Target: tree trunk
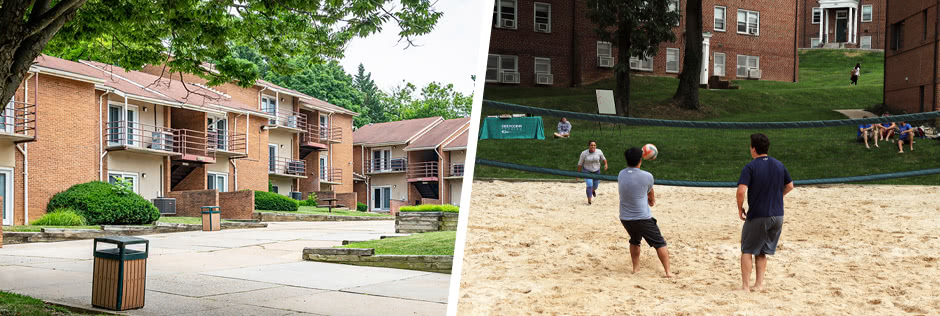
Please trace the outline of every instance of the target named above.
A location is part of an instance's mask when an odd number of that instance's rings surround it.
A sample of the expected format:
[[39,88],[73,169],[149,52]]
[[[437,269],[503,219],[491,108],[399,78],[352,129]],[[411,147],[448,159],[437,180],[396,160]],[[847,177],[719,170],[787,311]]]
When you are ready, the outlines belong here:
[[703,58],[702,10],[702,0],[686,0],[686,24],[684,37],[685,42],[682,71],[679,77],[679,84],[677,90],[672,98],[681,108],[690,109],[700,109],[698,89],[700,82]]
[[616,88],[614,92],[615,96],[615,102],[618,115],[627,117],[631,116],[629,101],[630,89],[630,69],[629,64],[630,60],[631,34],[632,27],[623,23],[616,33],[618,44],[617,63],[615,67]]

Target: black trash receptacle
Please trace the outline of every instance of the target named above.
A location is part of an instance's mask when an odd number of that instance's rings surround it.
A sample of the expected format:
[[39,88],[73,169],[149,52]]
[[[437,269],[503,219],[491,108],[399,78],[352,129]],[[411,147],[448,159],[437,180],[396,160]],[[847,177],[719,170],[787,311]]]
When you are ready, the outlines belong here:
[[[146,276],[146,264],[149,251],[149,241],[143,238],[120,236],[94,238],[94,259],[92,305],[96,307],[120,311],[144,307]],[[98,242],[117,245],[113,248],[98,250]],[[127,248],[127,245],[144,244],[144,251]]]

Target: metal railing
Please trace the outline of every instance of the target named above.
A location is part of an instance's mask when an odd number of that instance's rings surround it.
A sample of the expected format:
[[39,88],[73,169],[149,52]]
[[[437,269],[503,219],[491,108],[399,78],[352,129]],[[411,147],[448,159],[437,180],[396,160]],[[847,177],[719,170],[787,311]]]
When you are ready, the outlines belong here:
[[231,132],[227,133],[209,132],[209,146],[218,151],[235,152],[245,152],[247,143],[247,139],[246,134]]
[[450,176],[461,176],[461,178],[464,174],[464,163],[452,163],[450,167],[449,177]]
[[319,178],[321,182],[326,182],[341,183],[343,174],[342,169],[338,168],[324,168],[320,170]]
[[433,161],[429,162],[408,163],[407,178],[415,178],[438,177],[439,175],[439,169],[438,162]]
[[406,170],[408,166],[406,158],[394,158],[390,159],[374,159],[366,161],[366,172],[369,173],[398,172],[402,172]]
[[322,126],[315,124],[308,124],[306,129],[301,135],[301,141],[308,143],[317,143],[326,144],[329,142],[342,142],[342,129],[339,127],[332,127]]
[[123,121],[111,121],[107,123],[106,132],[106,136],[109,146],[130,146],[168,152],[179,152],[179,131],[175,129],[133,122]]
[[304,176],[306,171],[305,160],[298,160],[282,157],[269,158],[269,173],[272,174]]
[[192,155],[206,157],[212,157],[216,151],[214,147],[209,146],[209,137],[208,133],[204,132],[185,129],[178,129],[178,152],[184,155]]
[[35,136],[36,122],[36,105],[18,101],[9,101],[4,111],[0,112],[0,133],[28,136]]
[[307,126],[307,118],[305,114],[299,112],[279,109],[276,111],[270,107],[263,107],[262,111],[270,115],[273,114],[276,118],[269,120],[269,125],[280,127],[303,129]]

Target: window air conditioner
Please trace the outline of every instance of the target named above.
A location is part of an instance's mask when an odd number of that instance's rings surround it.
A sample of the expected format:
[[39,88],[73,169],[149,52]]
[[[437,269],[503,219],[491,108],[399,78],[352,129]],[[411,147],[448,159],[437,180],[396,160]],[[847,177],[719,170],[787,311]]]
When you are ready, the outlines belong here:
[[536,29],[537,32],[549,33],[550,31],[549,25],[546,23],[535,23]]
[[[611,57],[598,56],[598,65],[599,67],[608,68],[612,68],[614,65],[614,59]],[[632,60],[630,66],[634,67],[636,63]]]
[[538,73],[540,74],[536,74],[536,83],[542,85],[552,85],[553,83],[553,76],[552,74],[544,73]]
[[296,128],[297,126],[297,116],[295,115],[289,115],[287,118],[286,126],[292,128]]
[[515,20],[513,19],[502,19],[502,27],[507,28],[515,28]]
[[500,81],[504,83],[516,83],[516,84],[520,82],[519,73],[517,72],[503,71],[501,75]]
[[761,77],[761,70],[759,69],[750,69],[748,72],[748,76],[749,78],[760,79]]

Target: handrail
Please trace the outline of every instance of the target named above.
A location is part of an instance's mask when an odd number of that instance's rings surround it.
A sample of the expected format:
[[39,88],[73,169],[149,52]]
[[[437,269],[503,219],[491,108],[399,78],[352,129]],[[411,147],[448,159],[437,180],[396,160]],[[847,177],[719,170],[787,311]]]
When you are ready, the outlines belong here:
[[289,110],[275,109],[267,106],[262,108],[262,111],[276,117],[269,120],[269,125],[272,125],[281,127],[296,128],[302,129],[307,126],[307,118],[306,114],[297,111]]
[[208,133],[204,132],[186,129],[177,129],[180,149],[179,152],[185,155],[194,155],[208,157],[216,152],[215,148],[209,146],[209,137]]
[[367,160],[366,171],[368,173],[393,172],[402,172],[407,170],[408,166],[407,159],[405,158],[390,158],[388,159],[375,159]]
[[298,160],[282,157],[276,157],[272,158],[269,158],[269,173],[274,174],[302,176],[306,174],[306,162],[303,160]]
[[326,168],[320,170],[320,181],[326,182],[330,182],[339,183],[342,181],[343,170],[340,168]]
[[178,152],[179,140],[179,131],[176,129],[134,122],[122,121],[109,121],[106,126],[106,139],[110,145],[122,145],[131,146],[169,152]]
[[4,111],[0,112],[0,133],[13,134],[25,136],[31,136],[35,137],[36,123],[36,104],[27,103],[20,101],[13,101],[11,100]]
[[414,178],[437,177],[439,174],[438,162],[434,161],[428,162],[408,163],[407,178]]
[[209,146],[214,148],[219,151],[236,152],[245,152],[247,145],[247,135],[244,133],[228,132],[230,133],[208,132],[209,138]]
[[302,142],[311,143],[316,143],[325,144],[331,141],[342,142],[342,128],[338,127],[331,127],[321,126],[312,122],[311,124],[307,124],[306,128],[301,135]]
[[449,176],[463,176],[464,174],[464,169],[465,163],[452,163],[450,169]]

